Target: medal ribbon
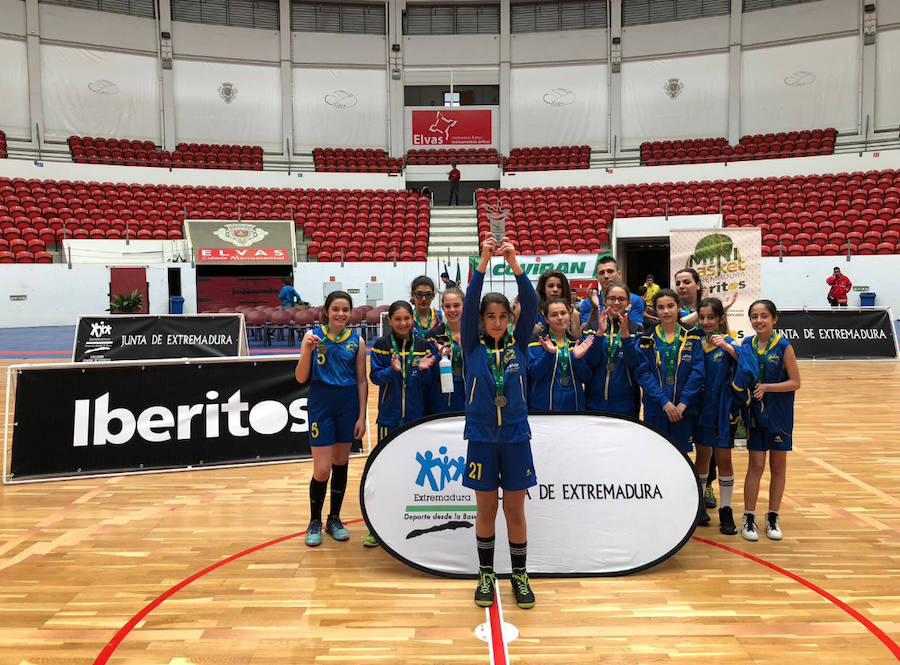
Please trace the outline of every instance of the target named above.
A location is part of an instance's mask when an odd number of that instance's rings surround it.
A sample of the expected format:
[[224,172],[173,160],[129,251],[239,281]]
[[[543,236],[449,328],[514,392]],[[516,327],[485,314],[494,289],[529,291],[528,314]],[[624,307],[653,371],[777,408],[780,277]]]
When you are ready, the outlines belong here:
[[448,329],[448,335],[451,347],[451,363],[453,368],[461,368],[462,360],[462,355],[460,346]]
[[776,334],[773,332],[763,354],[759,354],[758,339],[758,335],[753,337],[753,346],[757,361],[759,365],[759,375],[758,382],[762,383],[766,361],[769,351],[773,348],[776,341]]
[[664,362],[666,365],[666,377],[674,376],[676,367],[678,353],[677,348],[682,339],[680,330],[676,331],[676,335],[672,342],[668,342],[664,331],[661,324],[657,328],[657,334],[663,345]]
[[568,338],[566,338],[562,344],[557,344],[557,353],[560,372],[565,375],[568,375],[569,361],[569,351],[570,351]]
[[488,349],[487,345],[483,345],[488,358],[488,362],[492,371],[496,386],[496,392],[498,397],[502,397],[504,392],[505,376],[504,378],[505,368],[502,359],[503,352],[506,347],[502,350],[500,354],[496,354],[498,358],[494,358],[495,350]]
[[621,333],[621,328],[616,328],[616,336],[609,335],[608,348],[608,363],[615,363],[617,353],[621,345],[622,334]]
[[426,331],[431,330],[434,314],[434,310],[429,308],[427,327],[423,326],[421,321],[419,318],[417,310],[414,309],[413,315],[416,323],[420,328]]
[[[402,357],[395,335],[392,332],[390,336],[392,348],[394,353],[401,361],[401,372],[404,383],[411,372],[412,366],[413,355],[412,335],[410,338],[410,342],[405,359]],[[404,340],[404,345],[405,347],[406,340]]]

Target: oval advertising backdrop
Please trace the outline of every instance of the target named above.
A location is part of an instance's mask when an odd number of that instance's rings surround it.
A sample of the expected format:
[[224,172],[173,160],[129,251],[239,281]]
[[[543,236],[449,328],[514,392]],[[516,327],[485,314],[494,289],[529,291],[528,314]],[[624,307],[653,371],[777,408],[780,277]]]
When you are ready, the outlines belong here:
[[[669,440],[642,423],[625,418],[589,413],[554,413],[528,416],[533,435],[532,448],[538,484],[530,489],[526,504],[528,527],[528,572],[545,576],[610,576],[634,573],[660,563],[678,551],[693,533],[701,499],[697,476],[691,463]],[[478,570],[474,529],[476,510],[475,493],[462,485],[466,454],[462,415],[431,416],[397,430],[374,449],[367,462],[361,485],[361,504],[367,525],[387,551],[406,564],[432,574],[456,577],[473,577]],[[506,528],[501,507],[498,514],[495,566],[498,573],[510,573]]]

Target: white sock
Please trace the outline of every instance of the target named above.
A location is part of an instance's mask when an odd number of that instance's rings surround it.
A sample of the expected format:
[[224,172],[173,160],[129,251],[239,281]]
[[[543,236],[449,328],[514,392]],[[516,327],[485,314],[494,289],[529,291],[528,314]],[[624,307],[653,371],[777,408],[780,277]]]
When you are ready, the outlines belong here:
[[734,482],[735,478],[734,475],[728,476],[720,476],[718,477],[721,499],[721,505],[724,507],[731,507],[733,498],[734,486]]

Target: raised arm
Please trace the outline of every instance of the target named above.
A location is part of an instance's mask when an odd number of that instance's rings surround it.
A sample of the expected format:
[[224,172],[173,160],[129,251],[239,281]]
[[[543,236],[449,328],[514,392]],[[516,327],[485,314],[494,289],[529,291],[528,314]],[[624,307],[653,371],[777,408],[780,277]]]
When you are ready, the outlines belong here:
[[486,269],[496,246],[496,240],[489,234],[483,241],[480,261],[474,272],[465,294],[461,320],[460,339],[464,353],[472,353],[479,343],[479,324],[481,297]]

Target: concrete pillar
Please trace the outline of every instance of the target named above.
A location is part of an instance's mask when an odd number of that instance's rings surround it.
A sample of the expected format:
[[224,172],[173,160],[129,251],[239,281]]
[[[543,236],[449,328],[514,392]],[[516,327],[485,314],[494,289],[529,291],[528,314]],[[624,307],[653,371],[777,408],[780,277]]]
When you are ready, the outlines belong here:
[[[386,45],[386,74],[388,85],[388,147],[390,155],[394,157],[405,157],[404,120],[404,82],[403,51],[404,43],[402,31],[402,16],[405,9],[405,0],[389,0],[387,8],[388,12],[388,23]],[[394,45],[399,46],[399,50],[394,50]]]
[[608,151],[611,157],[615,157],[621,153],[621,143],[622,127],[621,123],[622,113],[621,48],[621,43],[615,42],[622,39],[622,0],[610,0],[610,23],[608,27],[609,43],[607,44],[608,56],[609,115],[608,120]]
[[43,138],[43,124],[41,74],[40,39],[39,13],[38,0],[26,0],[26,49],[29,98],[30,127],[31,141],[36,147],[40,147],[39,140]]
[[290,159],[290,153],[294,153],[293,112],[292,50],[291,9],[291,0],[279,0],[279,53],[281,80],[282,141],[282,149],[285,153],[285,158]]
[[729,41],[729,81],[728,104],[728,137],[729,144],[734,145],[738,143],[741,135],[740,119],[741,107],[742,43],[742,0],[731,0],[731,5]]
[[[174,57],[174,34],[170,0],[159,0],[158,36],[160,47],[161,97],[161,119],[162,139],[161,143],[164,150],[174,151],[177,143],[176,137],[173,61]],[[169,37],[165,37],[167,33]]]
[[499,154],[508,156],[511,148],[511,17],[510,0],[500,0],[500,51],[499,74]]

